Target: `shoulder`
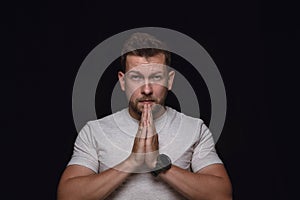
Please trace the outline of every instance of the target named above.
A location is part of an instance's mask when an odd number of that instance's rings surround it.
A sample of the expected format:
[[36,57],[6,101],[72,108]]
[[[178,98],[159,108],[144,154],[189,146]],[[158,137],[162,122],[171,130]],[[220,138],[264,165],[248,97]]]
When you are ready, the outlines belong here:
[[169,116],[171,119],[171,124],[175,125],[181,130],[188,130],[193,133],[196,134],[196,138],[200,139],[205,134],[210,134],[210,132],[204,121],[200,118],[191,116],[168,107]]
[[96,120],[91,120],[87,122],[87,126],[91,127],[91,128],[108,127],[112,127],[116,125],[116,121],[120,118],[124,116],[124,111],[125,113],[126,109],[124,109],[117,112],[104,117]]
[[117,120],[119,118],[123,116],[126,109],[122,109],[124,110],[121,110],[112,114],[111,114],[99,119],[93,120],[88,121],[87,124],[89,126],[95,126],[100,124],[101,125],[106,125],[113,124],[113,122]]
[[172,118],[180,118],[182,122],[183,121],[187,123],[195,123],[200,125],[201,127],[203,123],[204,125],[204,121],[200,118],[190,116],[182,112],[180,112],[170,107],[167,107],[169,116]]

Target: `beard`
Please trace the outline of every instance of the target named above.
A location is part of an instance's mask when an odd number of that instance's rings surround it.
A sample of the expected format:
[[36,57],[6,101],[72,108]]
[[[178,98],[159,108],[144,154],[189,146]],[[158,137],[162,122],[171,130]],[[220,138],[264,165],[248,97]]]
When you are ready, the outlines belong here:
[[130,100],[129,103],[129,108],[135,113],[136,113],[141,116],[142,112],[143,111],[139,108],[138,107],[138,102],[135,102]]
[[129,103],[129,105],[130,109],[136,113],[141,116],[143,109],[143,105],[141,105],[141,102],[145,100],[148,100],[153,102],[153,104],[160,104],[157,100],[157,99],[146,97],[148,98],[144,97],[143,98],[139,98],[133,101],[134,100],[130,100]]
[[142,114],[144,106],[141,102],[145,101],[145,100],[153,102],[151,107],[154,119],[157,113],[158,114],[165,108],[164,104],[166,97],[165,95],[162,99],[157,99],[152,97],[148,97],[144,96],[146,97],[138,98],[134,100],[131,99],[129,102],[129,109],[133,112],[140,117]]

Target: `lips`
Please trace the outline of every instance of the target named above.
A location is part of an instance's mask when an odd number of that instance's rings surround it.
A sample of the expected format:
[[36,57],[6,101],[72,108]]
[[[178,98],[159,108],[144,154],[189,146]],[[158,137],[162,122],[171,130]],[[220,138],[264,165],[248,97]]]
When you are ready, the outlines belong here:
[[149,103],[156,102],[154,100],[150,99],[142,99],[144,100],[139,100],[139,102],[144,103]]

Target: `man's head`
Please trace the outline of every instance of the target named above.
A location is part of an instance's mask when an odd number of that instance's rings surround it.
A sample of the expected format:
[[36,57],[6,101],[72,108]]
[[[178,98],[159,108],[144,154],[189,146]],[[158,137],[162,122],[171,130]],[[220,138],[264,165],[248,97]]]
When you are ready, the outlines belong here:
[[126,42],[123,49],[121,59],[123,70],[118,73],[121,88],[126,94],[129,104],[129,112],[134,118],[139,119],[140,115],[145,104],[158,105],[164,106],[164,105],[168,90],[171,90],[175,73],[174,71],[169,70],[170,60],[170,52],[166,50],[166,46],[161,42],[149,34],[143,33],[135,33]]
[[136,55],[136,56],[148,58],[161,53],[165,56],[165,65],[170,66],[171,62],[171,55],[169,51],[167,51],[167,47],[164,43],[157,39],[153,36],[146,33],[135,33],[131,35],[131,36],[125,43],[122,50],[121,57],[121,62],[122,72],[126,73],[126,64],[127,56],[130,55]]

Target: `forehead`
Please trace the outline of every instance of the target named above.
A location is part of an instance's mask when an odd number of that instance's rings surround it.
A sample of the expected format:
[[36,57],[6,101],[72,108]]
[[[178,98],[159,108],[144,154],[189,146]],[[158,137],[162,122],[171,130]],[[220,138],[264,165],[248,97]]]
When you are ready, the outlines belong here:
[[126,60],[126,70],[127,72],[133,69],[134,68],[138,68],[150,66],[154,66],[156,67],[160,66],[162,67],[165,63],[165,55],[161,53],[150,57],[144,57],[133,55],[127,55]]

